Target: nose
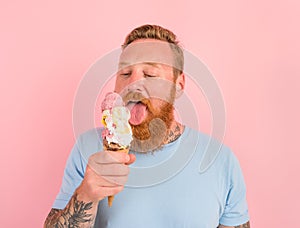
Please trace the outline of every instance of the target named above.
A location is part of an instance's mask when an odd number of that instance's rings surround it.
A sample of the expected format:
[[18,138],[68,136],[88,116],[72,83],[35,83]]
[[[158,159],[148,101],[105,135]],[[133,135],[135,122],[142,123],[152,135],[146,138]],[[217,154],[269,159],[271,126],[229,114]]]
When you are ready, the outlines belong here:
[[142,93],[146,90],[145,87],[145,81],[144,77],[143,70],[138,68],[138,67],[135,66],[131,68],[130,75],[127,76],[129,77],[123,77],[121,76],[117,77],[116,83],[115,86],[115,91],[118,93],[122,94],[126,94],[129,92],[137,92]]
[[145,81],[143,72],[141,70],[135,69],[137,70],[133,70],[128,80],[127,89],[133,91],[137,91],[135,92],[141,91],[143,90],[144,84]]
[[129,78],[128,84],[133,84],[138,81],[142,80],[144,77],[143,73],[142,71],[138,69],[134,69],[134,71],[133,69]]

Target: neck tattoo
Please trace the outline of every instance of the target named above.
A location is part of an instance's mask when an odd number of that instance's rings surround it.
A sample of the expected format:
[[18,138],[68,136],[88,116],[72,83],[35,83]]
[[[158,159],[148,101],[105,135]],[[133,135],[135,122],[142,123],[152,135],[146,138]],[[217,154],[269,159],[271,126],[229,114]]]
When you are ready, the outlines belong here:
[[178,139],[181,135],[183,133],[184,127],[183,125],[177,122],[174,123],[176,124],[172,124],[171,128],[169,130],[165,140],[165,144],[171,143],[172,142]]

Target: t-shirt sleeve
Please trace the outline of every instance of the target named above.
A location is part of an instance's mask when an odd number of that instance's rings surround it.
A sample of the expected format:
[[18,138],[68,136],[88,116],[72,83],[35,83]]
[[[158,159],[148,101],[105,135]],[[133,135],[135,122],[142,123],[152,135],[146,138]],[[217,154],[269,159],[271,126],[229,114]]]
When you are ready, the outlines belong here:
[[67,204],[72,196],[76,188],[79,186],[83,179],[86,165],[82,160],[81,158],[82,158],[77,141],[73,147],[71,152],[68,158],[64,172],[64,174],[60,190],[56,198],[52,207],[53,208],[60,209],[64,209]]
[[248,207],[246,199],[246,188],[241,168],[238,161],[236,157],[232,154],[230,161],[229,178],[229,188],[223,213],[220,218],[219,223],[225,226],[234,226],[241,225],[249,221]]

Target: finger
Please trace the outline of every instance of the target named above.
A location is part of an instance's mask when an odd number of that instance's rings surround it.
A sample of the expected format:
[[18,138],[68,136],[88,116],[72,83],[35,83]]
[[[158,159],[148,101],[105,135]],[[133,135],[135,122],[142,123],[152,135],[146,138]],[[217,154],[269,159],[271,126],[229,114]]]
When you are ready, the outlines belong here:
[[105,151],[107,152],[107,156],[108,160],[112,160],[117,162],[120,163],[125,163],[129,161],[130,160],[130,156],[128,155],[126,150],[120,150],[116,151]]
[[104,176],[100,175],[93,170],[90,166],[87,166],[87,167],[84,179],[85,183],[87,183],[88,186],[107,187],[113,187],[123,185],[125,184],[127,180],[127,176],[112,176],[108,175]]
[[108,163],[101,164],[101,165],[97,163],[91,163],[89,164],[88,164],[91,169],[93,169],[93,171],[102,176],[108,175],[111,176],[124,176],[129,174],[129,168],[128,166],[124,164],[114,163],[106,164]]
[[[127,183],[128,177],[129,176],[113,176],[105,175],[107,176],[102,176],[103,179],[111,184],[118,185],[125,185],[126,181]],[[107,183],[102,183],[105,185],[107,185]]]
[[126,163],[124,164],[129,165],[135,162],[136,158],[137,157],[133,154],[129,154],[130,160]]
[[89,161],[89,163],[105,164],[114,163],[125,163],[129,161],[130,159],[129,155],[125,153],[120,152],[105,151],[101,151],[103,152],[98,152],[90,156]]

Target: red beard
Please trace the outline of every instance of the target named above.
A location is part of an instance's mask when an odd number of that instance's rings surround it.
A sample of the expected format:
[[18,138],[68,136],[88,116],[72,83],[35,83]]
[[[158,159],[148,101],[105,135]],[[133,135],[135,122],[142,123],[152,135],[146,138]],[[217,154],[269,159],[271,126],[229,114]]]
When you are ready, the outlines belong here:
[[[125,97],[125,101],[131,100],[139,100],[147,107],[148,113],[147,117],[141,124],[137,125],[131,125],[133,134],[133,140],[131,144],[130,149],[137,152],[147,152],[154,151],[160,149],[163,145],[167,136],[168,131],[171,125],[174,120],[174,114],[173,110],[174,110],[173,104],[165,101],[160,101],[161,105],[160,107],[154,108],[152,104],[150,99],[144,98],[141,94],[137,93],[130,93]],[[171,93],[171,96],[174,97],[174,93]]]

